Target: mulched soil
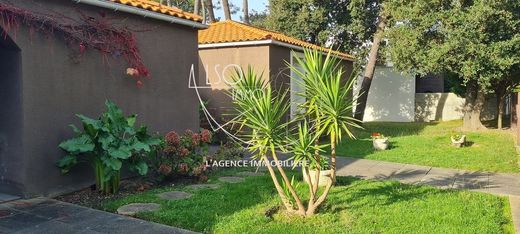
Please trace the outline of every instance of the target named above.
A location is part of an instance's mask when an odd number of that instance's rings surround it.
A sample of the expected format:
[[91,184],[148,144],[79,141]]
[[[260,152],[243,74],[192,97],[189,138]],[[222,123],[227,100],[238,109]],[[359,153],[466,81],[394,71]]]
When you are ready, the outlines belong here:
[[191,184],[196,183],[196,180],[192,178],[186,178],[180,177],[172,181],[168,181],[160,183],[158,183],[142,178],[134,178],[126,179],[121,181],[120,191],[116,194],[104,194],[100,193],[95,189],[95,185],[78,191],[56,197],[54,198],[58,200],[97,209],[101,209],[101,205],[104,201],[114,199],[125,197],[130,195],[144,192],[151,189],[168,186],[172,186],[175,184]]

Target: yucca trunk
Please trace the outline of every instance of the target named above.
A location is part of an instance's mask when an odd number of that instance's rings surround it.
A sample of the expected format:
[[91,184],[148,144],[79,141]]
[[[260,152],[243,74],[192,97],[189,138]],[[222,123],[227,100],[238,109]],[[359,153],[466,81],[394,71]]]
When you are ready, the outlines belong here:
[[289,200],[285,195],[276,175],[273,168],[271,167],[270,162],[267,158],[268,157],[264,155],[262,158],[266,164],[266,168],[267,167],[276,189],[279,195],[281,200],[285,207],[288,211],[292,211],[294,210]]
[[330,137],[331,151],[331,161],[332,179],[332,183],[335,183],[336,179],[336,137],[335,133],[331,133]]
[[281,175],[284,182],[289,190],[295,201],[298,208],[298,213],[302,215],[305,215],[305,208],[302,203],[301,200],[291,184],[291,183],[281,165],[277,157],[277,156],[273,146],[271,149],[272,156],[275,163]]

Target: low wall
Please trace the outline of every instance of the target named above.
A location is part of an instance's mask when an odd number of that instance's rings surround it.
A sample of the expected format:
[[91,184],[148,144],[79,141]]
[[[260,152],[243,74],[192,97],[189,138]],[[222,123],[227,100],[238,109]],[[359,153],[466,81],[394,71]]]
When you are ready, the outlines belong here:
[[[465,98],[460,97],[453,93],[415,93],[415,121],[422,121],[426,122],[433,121],[445,121],[462,119],[464,114],[463,110],[465,102]],[[487,99],[482,116],[482,120],[488,120],[496,118],[496,97],[491,97]]]

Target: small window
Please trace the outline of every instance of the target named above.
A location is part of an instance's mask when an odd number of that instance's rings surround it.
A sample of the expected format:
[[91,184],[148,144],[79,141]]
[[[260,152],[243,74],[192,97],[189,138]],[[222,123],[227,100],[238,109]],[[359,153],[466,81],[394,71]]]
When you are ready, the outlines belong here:
[[[302,80],[297,74],[292,71],[291,70],[290,89],[290,102],[291,100],[290,115],[291,119],[295,117],[298,113],[298,107],[306,101],[305,98],[298,94],[305,92],[305,87],[302,83],[295,80],[296,79],[300,81],[302,81]],[[299,66],[297,62],[296,57],[303,61],[304,57],[304,54],[299,52],[295,52],[293,51],[292,50],[290,60],[291,58],[291,65],[297,68],[298,70],[303,71],[303,69]]]

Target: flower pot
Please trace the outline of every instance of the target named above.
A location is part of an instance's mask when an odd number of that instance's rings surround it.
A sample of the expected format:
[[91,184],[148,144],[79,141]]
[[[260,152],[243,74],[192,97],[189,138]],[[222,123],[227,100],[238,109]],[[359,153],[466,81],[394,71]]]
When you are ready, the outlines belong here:
[[[323,170],[321,171],[320,172],[319,181],[318,185],[321,186],[326,186],[328,183],[332,182],[332,170]],[[315,170],[309,170],[309,173],[310,179],[313,185],[316,183],[316,175],[317,171]],[[305,182],[309,184],[306,170],[303,170],[303,177]]]
[[465,145],[466,137],[465,135],[462,135],[460,139],[456,140],[452,135],[451,140],[453,146],[459,148],[464,146]]
[[375,150],[384,150],[388,149],[389,145],[389,141],[388,138],[381,138],[379,139],[373,139],[373,146]]

